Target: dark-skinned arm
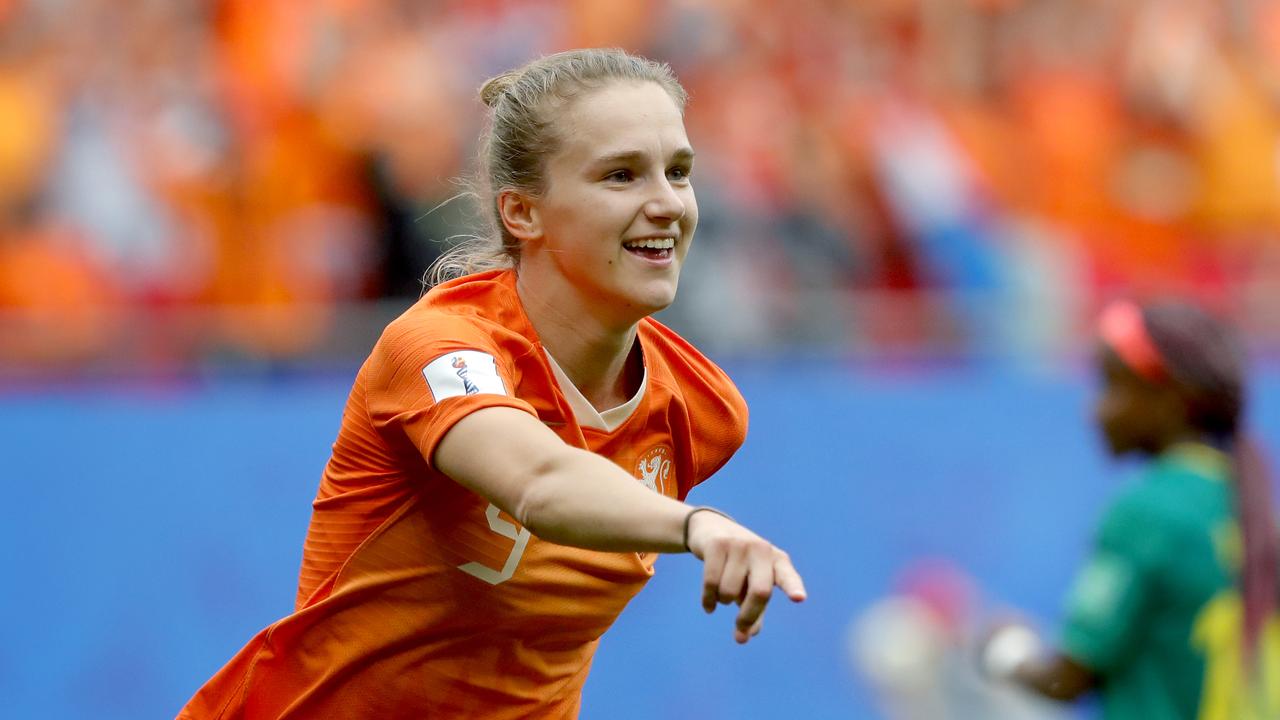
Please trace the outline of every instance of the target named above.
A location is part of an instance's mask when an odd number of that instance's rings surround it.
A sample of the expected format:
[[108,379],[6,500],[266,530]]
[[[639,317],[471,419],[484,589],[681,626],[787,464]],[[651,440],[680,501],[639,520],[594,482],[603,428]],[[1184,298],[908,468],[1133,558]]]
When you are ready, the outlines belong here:
[[1033,629],[1020,622],[1009,622],[997,626],[988,633],[980,646],[979,663],[984,673],[989,677],[1013,684],[1047,698],[1062,701],[1075,700],[1098,685],[1097,674],[1068,655],[1044,645]]
[[1010,679],[1015,683],[1038,694],[1051,699],[1062,701],[1070,701],[1078,698],[1097,687],[1098,679],[1094,672],[1068,656],[1058,653],[1048,653],[1021,663],[1014,670]]

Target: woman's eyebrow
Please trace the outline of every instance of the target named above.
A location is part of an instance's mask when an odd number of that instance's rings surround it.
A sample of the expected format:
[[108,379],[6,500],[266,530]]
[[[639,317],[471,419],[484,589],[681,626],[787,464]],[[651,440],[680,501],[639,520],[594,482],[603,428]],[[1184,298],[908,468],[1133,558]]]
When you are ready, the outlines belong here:
[[[625,150],[607,154],[594,159],[591,164],[593,165],[622,164],[633,163],[646,157],[646,153],[638,150]],[[673,154],[673,160],[691,160],[696,156],[692,148],[686,146],[676,150]]]
[[625,164],[632,163],[643,158],[646,155],[640,151],[634,150],[628,150],[611,153],[598,157],[592,161],[592,165],[621,164]]

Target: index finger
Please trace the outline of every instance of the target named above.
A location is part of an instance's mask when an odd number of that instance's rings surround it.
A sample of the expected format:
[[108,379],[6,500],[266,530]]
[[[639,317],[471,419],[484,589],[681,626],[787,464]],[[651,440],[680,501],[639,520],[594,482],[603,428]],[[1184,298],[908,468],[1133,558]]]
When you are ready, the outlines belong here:
[[780,550],[774,562],[774,583],[794,602],[803,602],[807,597],[807,592],[801,577],[792,564],[788,556]]

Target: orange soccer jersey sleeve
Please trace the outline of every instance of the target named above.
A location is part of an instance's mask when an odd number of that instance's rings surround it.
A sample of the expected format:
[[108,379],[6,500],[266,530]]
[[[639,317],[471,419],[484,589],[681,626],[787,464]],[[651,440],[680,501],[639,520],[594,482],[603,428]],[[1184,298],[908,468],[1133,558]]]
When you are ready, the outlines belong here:
[[693,445],[698,478],[708,478],[718,471],[744,443],[748,427],[748,410],[745,400],[729,378],[715,366],[711,366],[716,372],[711,383],[707,383],[707,394],[691,393],[689,400],[699,421],[693,425],[694,431]]
[[473,321],[416,307],[403,319],[392,324],[382,336],[358,377],[344,412],[342,424],[316,498],[300,574],[297,607],[302,608],[327,596],[338,574],[351,556],[390,516],[423,489],[423,481],[431,476],[428,462],[437,444],[458,420],[483,407],[505,406],[533,412],[529,403],[513,396],[516,377],[500,342]]
[[467,319],[434,312],[429,322],[393,324],[384,335],[370,359],[367,403],[370,421],[388,444],[402,443],[406,438],[429,463],[437,444],[454,424],[467,415],[485,407],[507,406],[537,414],[529,403],[514,396],[515,376],[513,364],[493,336]]

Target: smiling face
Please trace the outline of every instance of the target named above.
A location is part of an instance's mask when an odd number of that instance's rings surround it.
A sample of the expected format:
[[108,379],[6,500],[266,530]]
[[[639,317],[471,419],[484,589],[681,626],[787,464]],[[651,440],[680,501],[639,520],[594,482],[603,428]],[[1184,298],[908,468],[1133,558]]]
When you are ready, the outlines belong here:
[[663,88],[652,82],[616,82],[582,95],[558,111],[553,121],[560,146],[546,161],[544,193],[529,199],[528,225],[521,256],[521,273],[531,281],[550,285],[555,296],[574,295],[585,308],[610,322],[631,323],[668,306],[675,298],[680,270],[697,225],[697,206],[690,178],[694,158],[679,108]]

